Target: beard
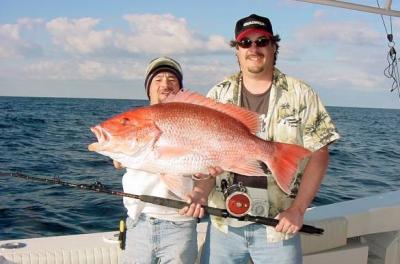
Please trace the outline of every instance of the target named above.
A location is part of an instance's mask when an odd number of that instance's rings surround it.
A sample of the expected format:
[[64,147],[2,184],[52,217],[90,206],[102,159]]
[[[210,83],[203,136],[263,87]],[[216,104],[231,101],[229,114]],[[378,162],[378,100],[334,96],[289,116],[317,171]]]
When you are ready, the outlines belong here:
[[265,66],[249,66],[248,68],[247,66],[247,71],[251,73],[256,74],[263,72],[265,68],[263,67]]
[[[261,64],[260,61],[257,63],[252,62],[250,58],[252,56],[256,56],[261,60],[265,58],[264,54],[256,52],[255,54],[248,55],[246,56],[246,60],[248,60],[248,65],[246,65],[247,71],[251,73],[256,74],[263,72],[265,69],[265,65]],[[257,65],[252,65],[252,64],[256,64]]]

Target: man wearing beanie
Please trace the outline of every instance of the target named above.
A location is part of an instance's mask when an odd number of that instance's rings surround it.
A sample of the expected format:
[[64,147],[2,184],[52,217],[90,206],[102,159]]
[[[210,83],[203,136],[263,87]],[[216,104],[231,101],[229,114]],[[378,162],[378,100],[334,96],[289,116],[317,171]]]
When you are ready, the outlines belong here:
[[[279,219],[279,223],[275,228],[256,223],[211,216],[211,224],[207,232],[202,263],[248,263],[250,257],[254,263],[302,264],[302,252],[298,232],[303,224],[304,214],[317,192],[324,177],[328,164],[328,145],[339,138],[336,128],[316,92],[304,82],[284,74],[275,66],[278,53],[280,36],[274,35],[270,19],[254,14],[236,21],[235,38],[230,43],[239,62],[239,71],[216,85],[209,91],[208,96],[222,103],[232,103],[260,114],[261,128],[257,136],[266,140],[300,145],[313,152],[308,159],[300,164],[290,186],[280,189],[270,171],[268,177],[254,175],[250,177],[227,172],[217,175],[220,168],[216,168],[214,188],[204,189],[205,195],[210,193],[208,205],[214,207],[225,208],[225,201],[221,186],[222,179],[230,185],[244,186],[252,202],[248,214]],[[196,215],[187,213],[183,215]]]
[[[197,231],[196,233],[197,220],[192,217],[180,215],[176,209],[141,202],[140,200],[124,197],[123,201],[127,211],[128,217],[126,221],[126,225],[127,229],[125,250],[123,254],[123,264],[144,263],[194,263],[197,256]],[[175,94],[182,89],[182,70],[180,64],[176,61],[168,57],[161,57],[151,60],[147,68],[145,78],[145,90],[149,98],[151,104],[162,103],[169,94]],[[143,194],[172,199],[177,199],[176,195],[169,191],[165,184],[160,180],[159,175],[137,170],[127,168],[122,180],[124,192],[137,194],[139,195]],[[119,163],[114,162],[117,168],[121,167]],[[189,193],[193,189],[183,190]]]
[[[182,70],[180,64],[172,58],[166,57],[165,56],[151,60],[146,70],[145,76],[145,88],[147,95],[150,100],[150,104],[153,104],[162,102],[170,92],[176,93],[183,88],[182,80],[183,78]],[[155,84],[159,84],[163,77],[168,77],[164,80],[166,80],[165,86]],[[154,88],[150,90],[150,88],[153,83]],[[154,79],[156,82],[152,83]]]

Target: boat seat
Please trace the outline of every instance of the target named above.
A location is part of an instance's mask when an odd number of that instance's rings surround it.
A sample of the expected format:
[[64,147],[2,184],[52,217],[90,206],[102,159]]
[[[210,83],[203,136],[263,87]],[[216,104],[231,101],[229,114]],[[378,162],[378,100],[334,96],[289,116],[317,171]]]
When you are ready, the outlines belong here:
[[326,250],[335,248],[346,245],[347,241],[347,222],[346,218],[342,217],[335,217],[337,218],[332,218],[315,221],[308,221],[307,224],[315,226],[324,229],[324,233],[321,235],[313,235],[309,234],[301,233],[301,240],[303,252],[303,255],[305,255],[323,251]]

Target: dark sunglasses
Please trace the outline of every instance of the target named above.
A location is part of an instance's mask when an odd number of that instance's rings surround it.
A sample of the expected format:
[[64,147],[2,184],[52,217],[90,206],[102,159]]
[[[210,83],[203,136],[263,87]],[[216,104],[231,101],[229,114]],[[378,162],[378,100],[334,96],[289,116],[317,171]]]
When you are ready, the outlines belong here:
[[255,43],[257,47],[265,47],[269,45],[272,40],[268,38],[258,38],[257,40],[253,41],[247,38],[245,38],[237,42],[237,45],[241,47],[246,49],[251,47],[253,42]]

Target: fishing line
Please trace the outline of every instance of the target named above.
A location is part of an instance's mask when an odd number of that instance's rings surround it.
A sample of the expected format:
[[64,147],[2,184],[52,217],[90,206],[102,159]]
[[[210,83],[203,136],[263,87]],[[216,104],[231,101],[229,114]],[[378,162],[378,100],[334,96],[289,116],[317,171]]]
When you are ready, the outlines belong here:
[[[71,188],[74,188],[117,196],[127,197],[139,200],[143,202],[159,205],[179,209],[189,205],[183,201],[159,197],[147,195],[137,195],[114,190],[109,189],[99,181],[92,184],[81,184],[63,181],[58,177],[54,177],[50,178],[30,176],[17,172],[8,172],[10,173],[0,172],[0,176],[6,176],[41,182],[47,184],[56,184]],[[211,215],[227,218],[234,218],[240,221],[248,221],[261,224],[275,227],[279,222],[279,220],[271,218],[248,215],[237,217],[230,214],[227,210],[213,207],[203,206],[205,212]],[[310,234],[323,234],[324,230],[310,225],[303,225],[299,231]]]
[[[383,17],[383,15],[381,15],[382,22],[385,29],[386,35],[387,37],[389,50],[387,55],[387,59],[388,65],[384,70],[384,74],[386,78],[392,79],[392,87],[390,91],[390,92],[397,91],[399,97],[400,99],[400,90],[399,86],[400,74],[399,74],[397,54],[395,47],[395,43],[393,39],[392,17],[390,15],[390,32],[388,32],[385,21]],[[380,8],[379,2],[380,1],[376,0],[378,7]]]

